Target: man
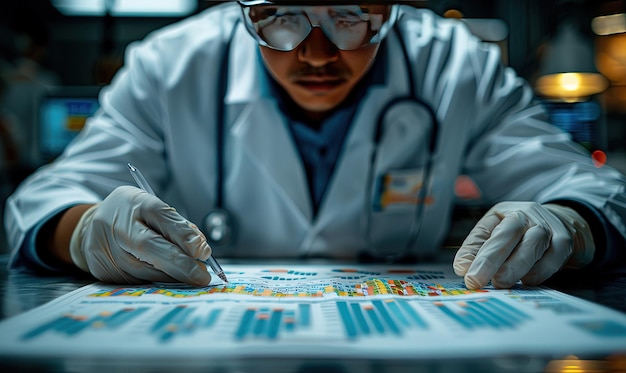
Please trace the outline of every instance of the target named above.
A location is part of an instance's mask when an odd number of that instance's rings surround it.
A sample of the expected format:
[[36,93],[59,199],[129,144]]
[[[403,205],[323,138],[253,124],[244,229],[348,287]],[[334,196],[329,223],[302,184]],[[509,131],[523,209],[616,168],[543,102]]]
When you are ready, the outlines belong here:
[[[123,69],[101,95],[101,109],[57,161],[36,173],[8,200],[6,223],[15,264],[60,271],[76,266],[102,280],[125,283],[148,281],[181,281],[196,285],[206,285],[211,279],[201,262],[212,253],[217,257],[322,257],[354,259],[364,255],[382,260],[429,256],[437,250],[447,233],[455,199],[454,184],[459,175],[466,175],[477,185],[483,202],[494,206],[474,228],[457,253],[453,266],[471,289],[485,286],[490,280],[497,287],[510,287],[521,279],[528,284],[539,284],[562,269],[598,269],[622,256],[626,234],[625,177],[611,168],[595,168],[590,157],[565,134],[548,124],[527,83],[501,65],[497,47],[481,43],[458,22],[440,19],[429,11],[389,4],[343,5],[292,5],[259,0],[223,4],[155,33],[129,49]],[[160,199],[133,186],[125,165],[129,162],[141,169]]]

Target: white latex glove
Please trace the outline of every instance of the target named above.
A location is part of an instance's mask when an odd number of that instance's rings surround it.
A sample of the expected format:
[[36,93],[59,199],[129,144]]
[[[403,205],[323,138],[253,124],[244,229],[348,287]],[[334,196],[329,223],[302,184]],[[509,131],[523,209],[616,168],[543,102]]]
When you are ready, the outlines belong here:
[[174,209],[156,197],[138,188],[130,186],[120,186],[101,202],[93,206],[84,213],[75,229],[70,242],[70,254],[75,265],[103,281],[118,283],[138,283],[155,281],[164,282],[182,282],[199,286],[207,285],[211,279],[205,265],[195,259],[206,260],[212,252],[204,236],[195,225],[191,224]]
[[491,280],[494,286],[500,288],[509,288],[521,279],[525,285],[538,285],[563,268],[582,268],[593,260],[595,249],[593,238],[587,222],[573,209],[555,204],[541,204],[534,202],[501,202],[492,207],[471,231],[456,254],[453,265],[456,274],[464,277],[466,286],[470,289],[482,288]]

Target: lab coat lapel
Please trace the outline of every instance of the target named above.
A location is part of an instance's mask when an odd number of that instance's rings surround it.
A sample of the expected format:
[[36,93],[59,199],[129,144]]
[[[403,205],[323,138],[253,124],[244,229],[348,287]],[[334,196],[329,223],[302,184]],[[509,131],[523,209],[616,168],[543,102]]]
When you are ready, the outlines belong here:
[[227,128],[226,132],[227,140],[226,148],[230,145],[240,152],[245,152],[247,161],[252,163],[254,167],[260,170],[258,174],[267,179],[255,181],[272,184],[279,195],[285,196],[287,203],[294,212],[310,223],[312,216],[312,208],[304,169],[297,150],[288,129],[286,120],[278,108],[275,99],[268,93],[265,77],[257,55],[258,46],[241,26],[230,49],[230,65],[225,107]]
[[320,230],[324,225],[330,224],[342,214],[347,213],[349,209],[342,209],[337,207],[346,205],[353,201],[352,205],[359,209],[364,207],[363,202],[356,202],[356,200],[365,201],[366,184],[373,181],[368,180],[369,170],[371,166],[371,156],[374,149],[373,138],[377,119],[379,114],[392,99],[408,94],[409,90],[405,65],[399,39],[394,33],[390,33],[387,38],[386,71],[385,84],[371,86],[354,116],[353,123],[344,143],[324,199],[321,208],[318,222]]

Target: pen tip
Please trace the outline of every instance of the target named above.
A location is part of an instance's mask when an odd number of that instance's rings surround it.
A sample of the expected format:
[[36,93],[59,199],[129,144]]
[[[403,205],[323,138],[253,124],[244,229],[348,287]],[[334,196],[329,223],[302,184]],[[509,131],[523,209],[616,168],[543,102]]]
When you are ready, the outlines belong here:
[[220,273],[219,272],[218,277],[221,279],[225,282],[228,283],[228,280],[224,273],[222,273],[224,272]]

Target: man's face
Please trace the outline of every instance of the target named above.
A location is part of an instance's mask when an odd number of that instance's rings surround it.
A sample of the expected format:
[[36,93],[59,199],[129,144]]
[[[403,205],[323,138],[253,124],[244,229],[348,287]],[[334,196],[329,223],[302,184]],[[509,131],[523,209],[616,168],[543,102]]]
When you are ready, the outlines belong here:
[[[261,45],[261,54],[269,72],[295,102],[299,106],[313,116],[320,115],[333,109],[343,101],[370,68],[378,51],[379,43],[370,44],[363,42],[371,37],[371,21],[364,22],[358,21],[362,24],[355,26],[339,26],[347,23],[328,22],[326,32],[332,36],[339,35],[334,42],[340,43],[344,40],[351,40],[353,34],[363,35],[354,42],[351,50],[341,50],[325,33],[323,24],[319,27],[313,27],[310,32],[293,50],[283,51]],[[329,14],[337,14],[336,8],[326,6],[312,6],[307,8],[305,20],[309,28],[309,20],[314,19],[310,23],[316,22]],[[388,7],[383,5],[361,6],[367,17],[374,19],[371,14],[387,14]],[[292,27],[297,21],[280,22],[280,27]],[[282,33],[278,33],[273,29],[281,42],[285,39]],[[339,28],[352,27],[351,34]],[[377,21],[379,26],[383,19]]]
[[344,100],[368,70],[378,50],[378,44],[365,46],[353,51],[341,51],[318,29],[314,29],[308,37],[292,51],[286,52],[278,51],[265,47],[260,47],[264,62],[267,68],[276,81],[281,85],[298,106],[307,111],[320,114],[332,110]]

